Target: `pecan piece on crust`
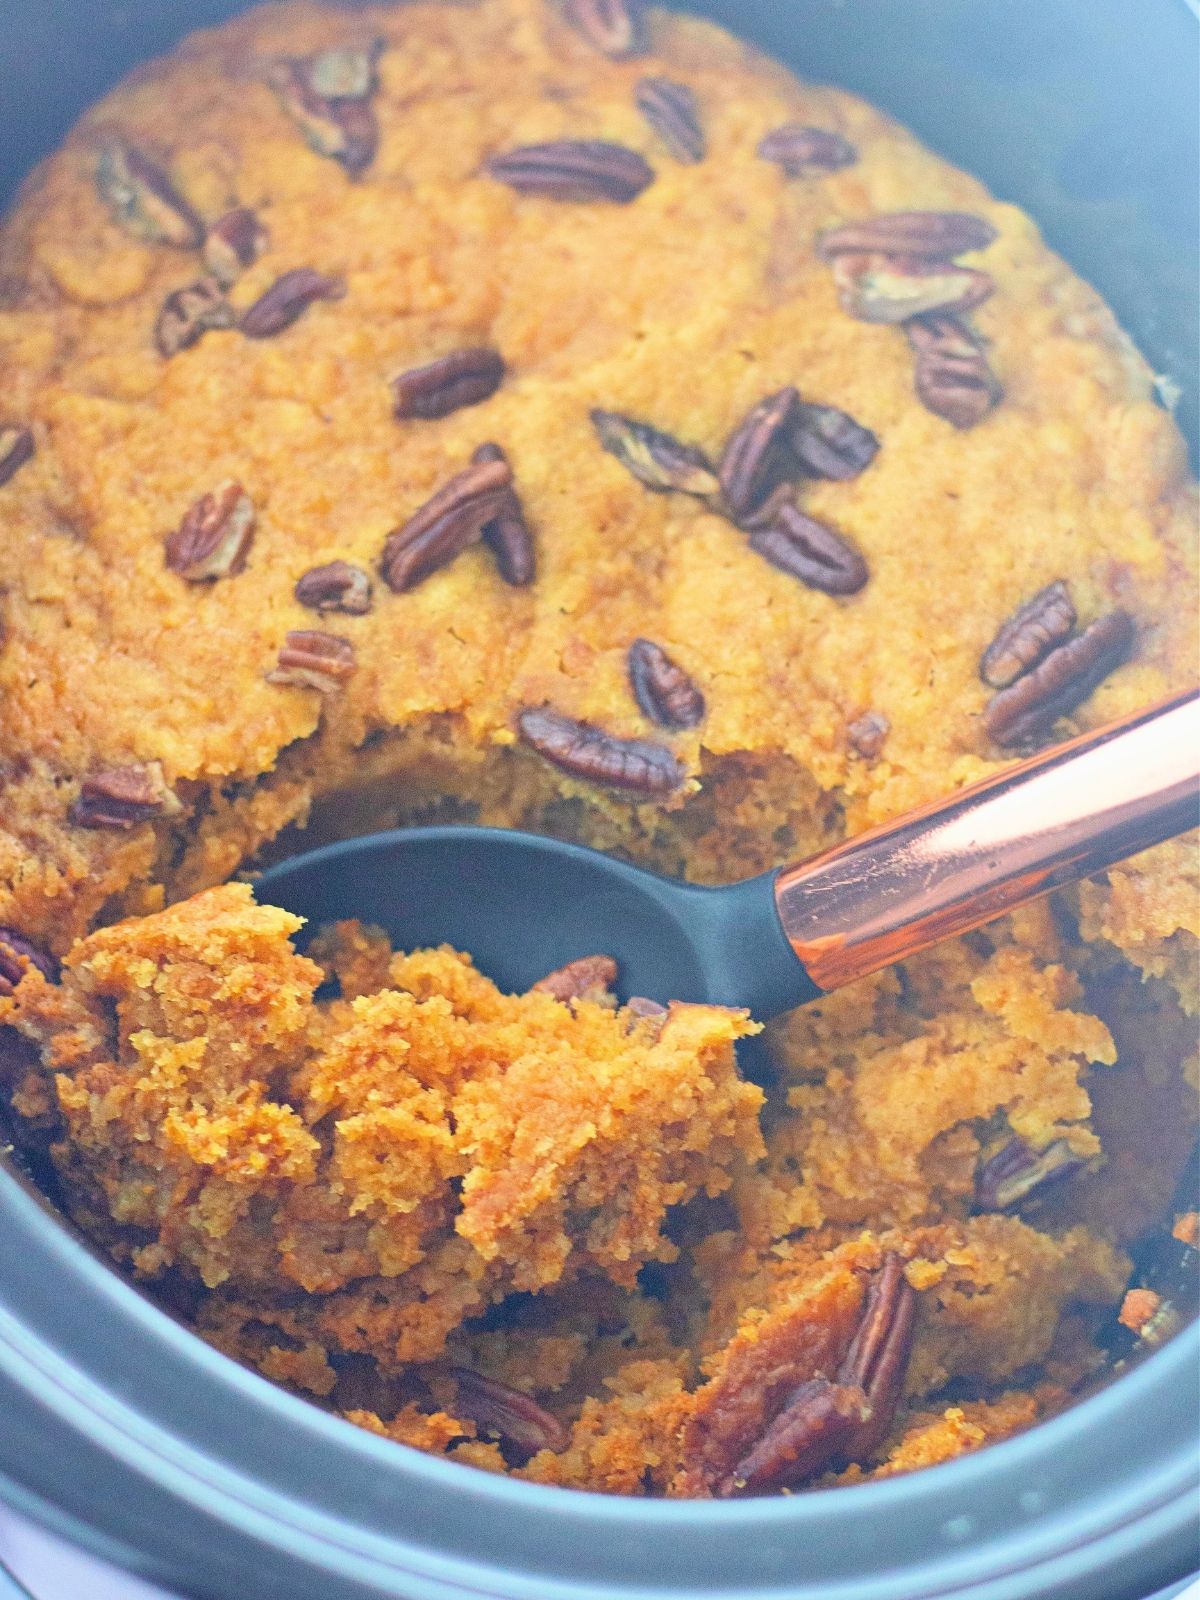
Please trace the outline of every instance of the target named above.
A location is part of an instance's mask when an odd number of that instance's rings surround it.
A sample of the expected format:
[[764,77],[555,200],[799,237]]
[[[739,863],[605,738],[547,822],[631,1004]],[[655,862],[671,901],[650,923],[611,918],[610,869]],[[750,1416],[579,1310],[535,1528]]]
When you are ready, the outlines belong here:
[[505,359],[491,348],[472,348],[456,351],[426,365],[404,372],[391,381],[395,417],[399,419],[440,419],[462,408],[481,403],[491,397],[503,381],[506,371]]
[[1055,648],[1037,666],[993,697],[984,714],[986,733],[1002,748],[1015,748],[1048,734],[1055,721],[1080,706],[1107,676],[1129,658],[1136,636],[1133,619],[1119,608],[1097,619],[1083,632]]
[[228,211],[209,228],[203,250],[204,263],[211,277],[225,290],[234,284],[241,274],[261,256],[267,244],[266,230],[254,209],[240,207]]
[[178,799],[165,783],[160,763],[154,762],[147,765],[136,765],[102,770],[83,780],[79,796],[70,809],[69,820],[77,826],[92,829],[110,828],[127,830],[161,815],[177,815],[181,809]]
[[522,740],[548,761],[570,775],[598,785],[655,798],[673,793],[684,782],[684,770],[668,748],[649,741],[620,739],[595,726],[570,718],[547,707],[525,709],[517,721]]
[[455,476],[386,540],[380,570],[389,587],[398,594],[408,591],[481,539],[484,528],[501,514],[511,493],[512,473],[506,460],[489,460],[473,464]]
[[567,1446],[568,1434],[563,1424],[526,1394],[467,1369],[453,1368],[450,1373],[457,1383],[456,1414],[473,1422],[486,1434],[493,1434],[528,1457],[542,1450],[561,1451]]
[[319,631],[295,630],[289,632],[279,653],[277,665],[267,676],[267,681],[275,685],[313,688],[326,695],[336,692],[356,672],[357,666],[353,644],[347,639]]
[[1078,618],[1066,584],[1063,580],[1057,580],[1043,588],[1003,623],[981,658],[979,671],[983,682],[994,689],[1006,688],[1030,670],[1072,633]]
[[833,273],[840,303],[849,316],[872,323],[897,324],[934,312],[947,313],[964,312],[982,304],[994,291],[994,282],[988,273],[933,259],[877,253],[846,254],[834,257]]
[[564,11],[568,20],[594,47],[613,59],[642,54],[646,47],[645,24],[645,0],[565,0]]
[[49,954],[10,927],[0,926],[0,997],[11,995],[28,969],[37,969],[49,982],[57,979],[57,964]]
[[851,747],[858,755],[867,760],[875,760],[881,753],[891,728],[890,720],[882,713],[868,710],[848,725],[847,736]]
[[28,427],[0,426],[0,488],[8,483],[15,475],[35,454],[35,440],[32,432]]
[[531,986],[530,992],[548,994],[563,1003],[578,999],[599,1001],[611,997],[614,993],[619,971],[617,962],[607,955],[594,955],[577,959],[550,973]]
[[366,615],[371,609],[372,584],[368,574],[361,568],[343,560],[338,560],[311,569],[298,580],[294,591],[295,597],[300,604],[322,613],[337,612],[354,615]]
[[179,195],[165,171],[141,151],[124,143],[114,142],[105,146],[100,155],[96,171],[97,189],[115,218],[126,231],[145,241],[165,244],[182,249],[199,249],[206,233],[203,224],[194,209]]
[[1002,389],[987,359],[981,339],[963,319],[949,314],[932,314],[912,319],[903,326],[915,356],[914,387],[924,407],[963,431],[975,426],[984,419],[1002,398]]
[[699,449],[682,443],[667,433],[619,413],[595,408],[590,416],[604,450],[612,455],[648,488],[657,493],[680,492],[704,498],[720,493],[720,483],[707,456]]
[[316,301],[341,299],[346,291],[342,280],[307,267],[295,269],[284,274],[246,311],[241,320],[241,331],[248,338],[261,339],[275,336],[290,326]]
[[214,277],[204,277],[171,293],[164,301],[155,324],[155,343],[161,355],[168,359],[197,343],[208,331],[232,329],[237,323],[236,313],[226,298],[221,286]]
[[723,453],[719,468],[720,484],[734,521],[742,522],[759,510],[781,483],[796,472],[791,439],[800,406],[800,395],[794,387],[790,386],[766,398],[751,410],[730,438]]
[[795,505],[785,504],[780,509],[774,523],[751,531],[749,542],[752,549],[771,564],[815,589],[832,596],[843,597],[858,593],[866,584],[870,573],[862,556],[836,531],[803,513]]
[[838,481],[849,481],[861,474],[873,461],[880,447],[878,437],[847,413],[834,407],[803,402],[798,408],[791,434],[791,447],[800,467],[806,475]]
[[638,638],[629,647],[627,666],[631,687],[641,709],[650,720],[670,729],[687,729],[695,727],[704,719],[706,708],[704,697],[691,678],[659,645],[645,638]]
[[997,239],[996,229],[984,219],[967,213],[914,211],[881,214],[842,225],[821,234],[817,247],[819,256],[828,262],[843,254],[877,254],[925,259],[936,262],[947,262],[962,254],[986,249]]
[[1015,1136],[977,1168],[975,1183],[975,1203],[978,1210],[986,1212],[1002,1211],[1012,1208],[1031,1195],[1082,1170],[1088,1164],[1075,1154],[1064,1140],[1057,1140],[1041,1151],[1036,1151]]
[[671,153],[681,162],[695,164],[704,160],[707,146],[697,96],[690,86],[665,76],[644,77],[639,83],[635,93],[636,104],[650,126]]
[[[523,508],[514,488],[509,490],[498,513],[483,528],[482,539],[494,558],[498,572],[503,581],[514,587],[528,587],[536,578],[536,556],[532,533],[525,517]],[[508,459],[501,447],[492,441],[478,447],[471,458],[474,465],[498,462],[508,465]]]
[[189,509],[178,528],[167,537],[164,547],[165,564],[188,582],[201,582],[235,575],[242,570],[253,538],[256,519],[254,505],[239,482],[227,479],[216,490],[203,496]]
[[868,1457],[886,1436],[895,1418],[912,1349],[915,1299],[900,1256],[890,1251],[868,1287],[858,1328],[833,1381],[820,1375],[799,1385],[786,1400],[783,1407],[753,1447],[715,1489],[722,1496],[760,1493],[792,1487],[828,1468]]
[[377,87],[376,65],[384,43],[378,39],[365,48],[335,48],[306,59],[276,61],[269,70],[268,79],[283,107],[316,153],[338,161],[353,178],[361,174],[372,162],[378,145],[378,126],[370,101]]
[[767,134],[758,147],[759,156],[780,166],[789,177],[801,177],[820,172],[834,172],[858,161],[858,152],[854,145],[837,132],[794,123],[784,125]]
[[628,205],[656,179],[654,171],[640,154],[616,143],[596,140],[579,141],[564,140],[522,147],[492,157],[486,165],[489,175],[523,195],[539,196],[558,201],[604,201]]

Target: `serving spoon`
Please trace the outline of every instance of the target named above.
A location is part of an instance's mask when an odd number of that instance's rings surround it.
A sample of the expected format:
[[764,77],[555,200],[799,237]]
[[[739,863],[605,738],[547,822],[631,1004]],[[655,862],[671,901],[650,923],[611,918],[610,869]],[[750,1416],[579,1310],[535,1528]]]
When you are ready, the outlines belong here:
[[504,989],[517,993],[572,960],[600,953],[617,959],[620,995],[746,1007],[760,1021],[789,1010],[957,934],[972,930],[1064,884],[1081,879],[1200,823],[1200,696],[1193,692],[1070,741],[802,862],[727,887],[709,888],[667,879],[590,849],[514,831],[457,826],[397,830],[329,845],[271,867],[256,882],[257,897],[307,918],[310,928],[352,917],[384,927],[399,950],[449,943],[472,954],[478,966]]

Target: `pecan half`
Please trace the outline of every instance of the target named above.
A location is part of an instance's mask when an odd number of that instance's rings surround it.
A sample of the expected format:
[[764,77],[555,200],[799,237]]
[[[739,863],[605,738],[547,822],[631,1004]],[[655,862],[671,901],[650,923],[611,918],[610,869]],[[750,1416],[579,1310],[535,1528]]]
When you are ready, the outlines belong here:
[[793,507],[796,503],[796,485],[789,481],[778,485],[761,505],[754,511],[737,520],[737,526],[743,531],[750,533],[771,528],[786,508]]
[[817,1377],[799,1385],[766,1432],[715,1491],[718,1497],[752,1495],[796,1486],[847,1456],[852,1438],[868,1416],[866,1398],[861,1389]]
[[975,1182],[975,1203],[978,1210],[987,1212],[1002,1211],[1014,1207],[1037,1190],[1042,1190],[1081,1171],[1088,1163],[1075,1155],[1065,1141],[1057,1140],[1038,1153],[1020,1139],[1015,1137],[978,1167]]
[[707,143],[701,120],[697,96],[690,86],[666,77],[644,77],[637,86],[635,94],[636,104],[654,132],[658,135],[672,155],[682,162],[694,164],[701,162],[706,155]]
[[256,519],[254,505],[239,482],[226,479],[216,490],[203,496],[189,509],[178,528],[166,538],[164,549],[166,565],[190,583],[233,576],[242,570],[253,538]]
[[197,249],[203,244],[205,229],[197,213],[178,193],[164,170],[138,149],[123,143],[111,143],[101,151],[96,170],[97,190],[118,223],[134,236],[149,242],[166,244],[183,249]]
[[145,766],[132,766],[102,770],[82,782],[79,796],[70,809],[69,818],[74,825],[91,829],[110,828],[128,830],[161,815],[176,815],[181,809],[178,799],[165,783],[160,765],[156,762]]
[[835,407],[804,403],[798,407],[790,439],[792,450],[800,466],[807,475],[837,481],[849,481],[862,473],[873,461],[880,447],[878,437],[845,412]]
[[795,465],[792,453],[792,435],[800,404],[799,392],[793,387],[787,387],[759,403],[746,417],[728,441],[719,466],[720,484],[732,517],[740,523],[758,511],[782,482],[794,475]]
[[279,653],[277,666],[267,676],[267,682],[278,685],[312,688],[326,695],[336,692],[358,670],[352,641],[320,631],[298,630],[289,632]]
[[798,1385],[758,1442],[716,1488],[718,1496],[752,1494],[793,1487],[827,1468],[868,1457],[886,1436],[895,1418],[912,1349],[915,1296],[904,1274],[903,1259],[890,1252],[869,1287],[857,1331],[833,1381],[819,1376]]
[[15,475],[35,454],[35,440],[30,428],[0,426],[0,487],[6,485]]
[[890,720],[880,712],[868,711],[847,726],[847,736],[852,749],[865,760],[874,760],[879,756],[891,730]]
[[416,418],[430,420],[444,417],[462,408],[478,404],[491,397],[503,381],[506,371],[504,358],[491,348],[471,348],[454,352],[428,364],[401,374],[391,382],[395,416],[400,419]]
[[870,1454],[886,1436],[898,1406],[912,1350],[916,1297],[906,1277],[904,1259],[894,1252],[888,1252],[868,1289],[862,1319],[846,1356],[837,1372],[838,1382],[860,1386],[866,1395],[871,1411],[852,1444],[855,1456]]
[[852,317],[873,323],[898,324],[932,312],[965,312],[983,303],[994,291],[994,282],[988,273],[922,257],[863,253],[836,255],[832,266],[841,307]]
[[674,729],[688,729],[696,726],[704,719],[706,708],[704,696],[687,673],[657,644],[640,637],[630,647],[627,660],[629,679],[636,700],[647,717],[661,726]]
[[772,131],[760,143],[757,154],[764,159],[776,163],[791,177],[800,177],[819,172],[832,172],[853,164],[858,160],[858,152],[855,146],[837,132],[798,124],[787,124]]
[[340,299],[346,292],[343,279],[328,276],[312,268],[299,268],[285,273],[244,313],[241,323],[241,332],[248,337],[258,339],[273,337],[293,324],[315,301]]
[[338,161],[353,178],[361,174],[372,162],[378,145],[378,125],[369,101],[377,86],[376,66],[383,42],[376,40],[368,47],[333,49],[304,60],[286,60],[273,63],[267,76],[281,104],[316,153]]
[[531,986],[530,992],[548,994],[563,1003],[579,999],[598,1000],[611,995],[615,989],[619,971],[617,962],[609,956],[595,955],[578,959],[550,973]]
[[676,492],[707,498],[720,492],[721,485],[705,452],[681,442],[665,432],[616,412],[594,408],[591,418],[604,450],[612,455],[649,489],[657,493]]
[[604,201],[628,205],[654,181],[654,171],[640,154],[620,145],[604,141],[561,141],[522,147],[491,158],[486,167],[490,176],[524,195],[539,196],[559,201]]
[[223,289],[230,287],[244,271],[258,259],[266,248],[267,232],[256,211],[242,207],[228,211],[209,228],[203,250],[203,259],[209,273]]
[[547,707],[526,709],[517,720],[522,740],[557,767],[575,777],[599,785],[653,797],[665,796],[679,788],[685,777],[684,770],[669,749],[649,741],[620,739],[595,726],[572,719]]
[[1006,688],[1031,669],[1073,632],[1077,618],[1065,581],[1057,580],[1043,588],[1003,623],[981,658],[979,672],[984,683],[995,689]]
[[774,566],[814,588],[832,596],[848,596],[859,592],[868,582],[868,569],[861,555],[837,532],[803,513],[795,505],[783,505],[772,525],[752,530],[749,541],[751,548]]
[[453,1368],[451,1374],[457,1382],[456,1414],[471,1421],[485,1433],[494,1434],[529,1457],[544,1449],[557,1452],[565,1449],[569,1436],[562,1423],[525,1394],[467,1369]]
[[1046,735],[1056,720],[1077,708],[1113,670],[1127,660],[1135,641],[1135,628],[1130,614],[1118,609],[1097,619],[1084,632],[1057,647],[1032,670],[993,697],[986,710],[984,720],[987,733],[1001,747],[1012,748]]
[[343,560],[316,567],[303,574],[295,586],[294,595],[300,604],[322,613],[339,612],[354,615],[366,615],[371,609],[372,584],[368,575],[363,569]]
[[849,223],[823,233],[818,240],[817,249],[822,260],[831,261],[842,254],[881,254],[946,262],[964,253],[984,250],[996,240],[997,234],[993,226],[978,216],[963,213],[914,211],[887,213]]
[[503,512],[512,486],[512,473],[507,461],[477,462],[455,476],[386,541],[380,569],[388,586],[398,593],[406,592],[480,540],[484,528]]
[[968,324],[953,315],[932,315],[919,317],[905,323],[905,331],[916,357],[914,381],[916,393],[926,409],[964,430],[975,426],[986,417],[1002,397],[1001,387],[990,367],[982,343]]
[[[512,587],[525,587],[532,583],[536,575],[536,558],[533,537],[515,489],[510,489],[497,515],[483,527],[482,539],[494,558],[500,577]],[[489,442],[477,448],[471,460],[475,465],[499,462],[508,465],[507,457],[499,445]]]
[[37,969],[49,982],[57,979],[57,965],[51,956],[12,928],[0,926],[0,997],[11,995],[28,969]]
[[156,321],[154,336],[158,351],[167,359],[192,346],[208,331],[230,329],[237,325],[237,317],[216,278],[206,277],[171,293],[164,302]]
[[613,58],[620,58],[643,53],[646,47],[644,0],[565,0],[564,11],[568,19],[587,40],[603,53]]

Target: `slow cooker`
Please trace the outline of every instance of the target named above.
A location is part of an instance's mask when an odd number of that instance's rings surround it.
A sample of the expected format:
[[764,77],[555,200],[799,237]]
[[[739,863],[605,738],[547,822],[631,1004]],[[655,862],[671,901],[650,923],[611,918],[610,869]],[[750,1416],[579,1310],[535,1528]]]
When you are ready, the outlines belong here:
[[[161,1595],[210,1600],[480,1600],[1132,1600],[1179,1591],[1197,1567],[1198,1330],[1196,1325],[1061,1416],[983,1453],[896,1480],[790,1497],[720,1503],[660,1503],[607,1499],[491,1477],[384,1442],[314,1408],[211,1350],[119,1277],[64,1224],[25,1173],[0,1159],[0,1501],[0,1549],[40,1600]],[[686,6],[753,40],[809,78],[835,82],[866,95],[1039,220],[1049,240],[1106,296],[1160,375],[1160,392],[1194,439],[1197,419],[1197,12],[1190,0],[695,0]],[[191,30],[241,10],[237,0],[2,0],[0,200],[118,76]],[[26,1592],[0,1574],[0,1597]]]

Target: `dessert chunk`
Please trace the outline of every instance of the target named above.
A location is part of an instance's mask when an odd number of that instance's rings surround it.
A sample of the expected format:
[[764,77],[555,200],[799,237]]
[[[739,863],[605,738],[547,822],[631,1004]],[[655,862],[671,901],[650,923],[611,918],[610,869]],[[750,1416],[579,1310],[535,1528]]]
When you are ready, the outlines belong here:
[[[364,1351],[387,1363],[435,1356],[461,1318],[516,1290],[537,1292],[587,1272],[632,1288],[643,1265],[676,1257],[666,1227],[671,1210],[702,1194],[715,1198],[763,1151],[756,1118],[763,1094],[738,1075],[734,1043],[757,1029],[742,1012],[681,1004],[650,1018],[596,1000],[504,995],[461,954],[445,947],[391,958],[381,988],[326,1000],[316,997],[326,971],[292,947],[299,920],[232,885],[90,935],[68,955],[60,985],[33,969],[2,1014],[41,1047],[46,1081],[19,1089],[16,1106],[39,1111],[71,1211],[148,1279],[175,1268],[247,1309],[289,1286],[307,1293],[298,1324],[318,1327],[329,1346]],[[357,970],[368,934],[349,924],[322,944],[332,969]]]

